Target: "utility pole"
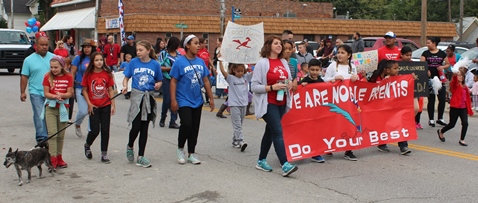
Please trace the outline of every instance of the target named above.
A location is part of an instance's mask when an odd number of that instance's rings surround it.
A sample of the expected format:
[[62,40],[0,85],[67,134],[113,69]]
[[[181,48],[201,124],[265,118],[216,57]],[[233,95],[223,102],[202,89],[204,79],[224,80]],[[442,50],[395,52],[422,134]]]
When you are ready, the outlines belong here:
[[421,35],[420,40],[421,46],[425,46],[426,45],[427,27],[427,0],[422,0],[421,3]]
[[14,29],[14,11],[13,10],[14,6],[14,2],[15,1],[11,0],[11,29]]
[[463,26],[464,10],[464,0],[460,0],[460,19],[459,23],[460,21],[459,28],[459,41],[461,42],[465,41],[463,39]]
[[452,22],[451,11],[451,0],[448,0],[448,21],[451,22]]
[[220,29],[220,36],[223,36],[224,34],[224,29],[225,13],[225,0],[221,0],[220,11],[220,22],[221,20],[220,24],[221,28]]

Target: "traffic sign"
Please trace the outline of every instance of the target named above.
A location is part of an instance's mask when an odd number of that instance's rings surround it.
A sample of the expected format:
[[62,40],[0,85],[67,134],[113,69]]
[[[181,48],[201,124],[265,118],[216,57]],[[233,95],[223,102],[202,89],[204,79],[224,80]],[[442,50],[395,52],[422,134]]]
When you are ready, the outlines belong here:
[[188,28],[188,25],[183,23],[179,23],[181,24],[175,24],[175,27],[178,28],[184,29]]
[[233,17],[237,19],[241,18],[241,14],[242,14],[241,10],[239,8],[235,8],[233,13]]

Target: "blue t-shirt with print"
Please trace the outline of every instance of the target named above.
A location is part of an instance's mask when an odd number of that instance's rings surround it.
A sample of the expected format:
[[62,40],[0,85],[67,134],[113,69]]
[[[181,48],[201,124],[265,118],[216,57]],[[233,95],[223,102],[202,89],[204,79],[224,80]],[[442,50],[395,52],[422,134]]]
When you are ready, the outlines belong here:
[[77,71],[75,75],[75,88],[83,88],[81,85],[84,74],[90,62],[90,60],[89,56],[86,56],[81,62],[81,66],[80,63],[80,55],[79,55],[75,57],[72,62],[72,66],[76,66],[77,67]]
[[203,60],[197,57],[193,59],[188,59],[184,56],[180,56],[174,63],[170,72],[170,76],[177,80],[176,98],[179,107],[189,107],[196,108],[203,104],[204,101],[202,95],[201,89],[204,85],[203,78],[208,76],[210,74]]
[[162,80],[163,78],[160,67],[159,63],[155,60],[152,59],[148,62],[143,62],[138,58],[133,58],[129,63],[123,73],[126,77],[132,79],[132,88],[142,91],[150,91],[154,90],[155,83]]
[[43,79],[46,73],[50,72],[50,61],[54,54],[47,52],[44,57],[36,53],[32,54],[25,59],[21,71],[21,75],[24,75],[28,77],[28,90],[29,94],[39,95],[44,96],[44,91],[42,83],[43,83]]
[[120,68],[120,69],[125,70],[129,63],[130,62],[125,61],[121,63]]

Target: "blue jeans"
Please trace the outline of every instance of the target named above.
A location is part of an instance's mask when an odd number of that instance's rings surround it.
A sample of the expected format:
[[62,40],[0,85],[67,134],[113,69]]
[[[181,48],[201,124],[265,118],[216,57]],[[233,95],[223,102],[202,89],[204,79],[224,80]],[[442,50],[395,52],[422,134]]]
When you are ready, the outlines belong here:
[[286,109],[286,105],[280,106],[272,104],[268,104],[267,109],[267,113],[262,117],[266,123],[266,127],[261,143],[260,151],[259,160],[266,159],[268,153],[272,144],[274,144],[274,148],[275,150],[281,165],[288,161],[287,160],[284,143],[283,136],[283,132],[282,128],[281,121]]
[[116,65],[111,65],[113,66],[108,66],[109,69],[113,72],[118,72],[118,66]]
[[170,84],[171,80],[169,79],[164,78],[162,81],[162,89],[163,99],[161,117],[160,122],[164,122],[165,118],[166,120],[168,110],[170,111],[171,117],[170,121],[170,125],[175,124],[175,123],[177,119],[177,113],[173,113],[171,110],[171,101],[170,88]]
[[85,99],[82,94],[82,88],[76,88],[76,99],[78,106],[78,111],[76,119],[76,125],[80,126],[82,123],[88,112],[88,105]]
[[41,113],[45,105],[45,97],[35,94],[30,94],[30,98],[33,112],[33,120],[36,132],[35,137],[37,141],[41,141],[42,140],[47,139],[48,135],[47,132],[45,119],[40,118],[41,114]]

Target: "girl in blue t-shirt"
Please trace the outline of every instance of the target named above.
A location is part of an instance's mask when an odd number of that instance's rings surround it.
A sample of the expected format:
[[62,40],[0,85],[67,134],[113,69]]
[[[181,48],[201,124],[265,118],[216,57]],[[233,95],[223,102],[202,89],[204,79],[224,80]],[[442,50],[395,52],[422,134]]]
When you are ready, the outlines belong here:
[[75,132],[78,137],[82,137],[81,125],[88,112],[88,106],[86,101],[82,94],[82,88],[83,88],[81,84],[83,79],[84,74],[90,62],[90,57],[94,50],[96,50],[96,44],[91,39],[90,41],[86,41],[81,45],[82,51],[81,49],[81,54],[75,57],[72,62],[71,69],[71,73],[74,80],[75,96],[78,106],[78,111],[76,119],[76,128]]
[[[195,154],[195,148],[199,131],[202,107],[204,102],[202,95],[201,90],[204,87],[209,98],[213,98],[212,92],[208,78],[209,73],[208,69],[203,60],[197,57],[197,54],[199,46],[199,39],[193,35],[189,35],[181,41],[180,46],[181,44],[187,53],[183,56],[179,57],[174,63],[170,72],[171,80],[171,109],[175,112],[179,112],[181,123],[179,131],[177,155],[178,162],[182,164],[186,163],[184,151],[184,146],[187,140],[188,144],[188,156],[187,161],[196,164],[200,164],[200,160],[198,160]],[[210,99],[210,108],[212,112],[214,109],[214,100]]]
[[133,146],[139,132],[139,149],[136,164],[137,166],[146,167],[151,167],[150,161],[144,157],[144,154],[147,141],[149,122],[151,121],[155,123],[157,112],[157,106],[156,101],[153,96],[155,90],[159,90],[162,84],[162,75],[159,63],[156,61],[157,57],[151,44],[146,41],[140,41],[136,43],[137,54],[137,58],[132,59],[124,72],[125,77],[123,81],[123,88],[122,93],[127,94],[127,85],[130,78],[132,79],[131,103],[128,115],[127,120],[132,126],[129,135],[129,141],[127,145],[127,151],[126,155],[129,162],[134,162],[134,153]]

